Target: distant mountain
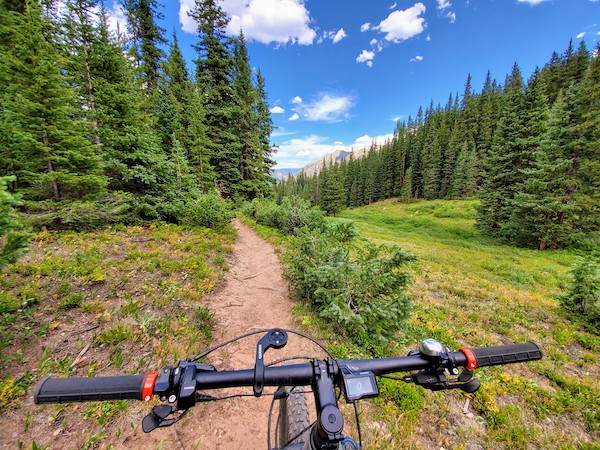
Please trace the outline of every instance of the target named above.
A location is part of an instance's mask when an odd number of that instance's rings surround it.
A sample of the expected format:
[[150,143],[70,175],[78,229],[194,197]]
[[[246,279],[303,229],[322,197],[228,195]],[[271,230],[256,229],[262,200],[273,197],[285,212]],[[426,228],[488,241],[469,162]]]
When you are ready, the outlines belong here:
[[272,176],[277,180],[282,180],[290,176],[291,175],[295,175],[300,172],[301,169],[295,168],[285,168],[281,169],[277,169],[272,171]]
[[301,171],[307,175],[311,176],[316,174],[327,164],[334,162],[339,162],[350,157],[350,155],[353,155],[354,159],[361,158],[365,156],[368,152],[369,148],[365,148],[363,149],[350,151],[342,150],[337,150],[332,153],[325,155],[314,162],[302,168]]

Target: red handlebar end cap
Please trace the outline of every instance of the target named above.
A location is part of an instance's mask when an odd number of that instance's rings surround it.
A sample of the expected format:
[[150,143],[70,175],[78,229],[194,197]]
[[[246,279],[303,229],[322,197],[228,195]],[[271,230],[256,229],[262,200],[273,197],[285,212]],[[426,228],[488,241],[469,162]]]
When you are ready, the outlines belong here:
[[159,373],[156,371],[152,372],[149,372],[146,377],[144,383],[142,391],[142,401],[150,401],[152,398],[154,385]]
[[460,351],[466,356],[467,360],[466,368],[471,371],[475,369],[476,369],[477,365],[476,357],[470,348],[460,348],[459,351]]

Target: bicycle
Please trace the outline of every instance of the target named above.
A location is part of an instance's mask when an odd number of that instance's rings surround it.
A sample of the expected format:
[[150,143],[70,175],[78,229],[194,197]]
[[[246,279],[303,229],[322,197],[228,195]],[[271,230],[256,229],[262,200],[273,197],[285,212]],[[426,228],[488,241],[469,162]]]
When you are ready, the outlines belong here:
[[[379,393],[376,377],[386,377],[418,385],[433,391],[460,389],[469,393],[475,392],[481,384],[473,375],[473,370],[480,367],[538,360],[543,356],[540,346],[532,342],[509,345],[478,348],[462,348],[454,352],[436,340],[428,339],[406,356],[383,358],[348,360],[334,358],[322,344],[299,332],[277,328],[252,332],[213,347],[191,359],[181,360],[176,367],[169,366],[158,372],[136,375],[90,378],[46,378],[38,386],[34,395],[34,404],[114,400],[125,399],[149,401],[156,395],[166,404],[157,405],[142,421],[142,430],[147,433],[157,428],[174,425],[198,402],[209,402],[237,396],[261,396],[266,386],[276,387],[270,409],[267,431],[267,445],[270,450],[321,450],[325,449],[356,450],[363,447],[356,402],[363,399],[377,397]],[[265,333],[257,343],[254,369],[219,371],[214,366],[198,362],[215,350],[258,333]],[[311,340],[327,354],[327,359],[310,358],[309,362],[280,365],[303,357],[284,358],[265,365],[264,356],[269,349],[282,349],[288,343],[288,332]],[[344,420],[337,403],[343,392],[346,403],[354,403],[359,443],[343,434]],[[199,391],[252,386],[253,394],[238,394],[221,399]],[[311,386],[316,405],[317,421],[310,423],[306,392],[296,390],[304,386]],[[276,447],[271,447],[271,428],[273,408],[275,401],[279,401],[279,413],[275,429]],[[389,377],[389,373],[413,372],[402,377]]]

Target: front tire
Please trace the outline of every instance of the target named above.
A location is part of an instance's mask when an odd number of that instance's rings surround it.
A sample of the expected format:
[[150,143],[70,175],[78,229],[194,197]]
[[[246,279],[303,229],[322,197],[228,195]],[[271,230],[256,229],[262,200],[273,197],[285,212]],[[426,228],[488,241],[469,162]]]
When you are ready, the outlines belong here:
[[303,392],[297,392],[290,388],[285,388],[288,394],[286,398],[280,400],[280,407],[278,421],[278,445],[281,447],[302,442],[306,442],[309,438],[308,434],[308,430],[297,437],[290,442],[290,440],[306,429],[310,424],[307,397]]

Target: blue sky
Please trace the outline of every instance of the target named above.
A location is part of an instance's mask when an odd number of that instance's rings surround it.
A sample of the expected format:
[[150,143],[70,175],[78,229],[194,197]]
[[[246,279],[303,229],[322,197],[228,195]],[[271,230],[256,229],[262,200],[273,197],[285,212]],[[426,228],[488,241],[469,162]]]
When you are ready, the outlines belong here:
[[[231,17],[229,32],[236,34],[242,27],[247,39],[252,67],[261,69],[265,78],[274,124],[278,127],[271,140],[280,147],[275,157],[279,168],[301,167],[336,149],[358,149],[369,145],[373,138],[384,139],[393,132],[396,120],[403,120],[431,102],[445,104],[450,93],[462,93],[467,75],[471,72],[474,90],[481,89],[487,70],[501,83],[516,60],[527,78],[536,66],[546,64],[553,51],[563,52],[572,38],[576,47],[583,38],[591,51],[600,40],[600,0],[235,0],[223,0],[221,4]],[[195,55],[190,45],[196,41],[193,22],[186,14],[194,0],[164,0],[164,25],[170,35],[175,28],[190,69]],[[113,3],[111,10],[116,19],[121,15]]]

